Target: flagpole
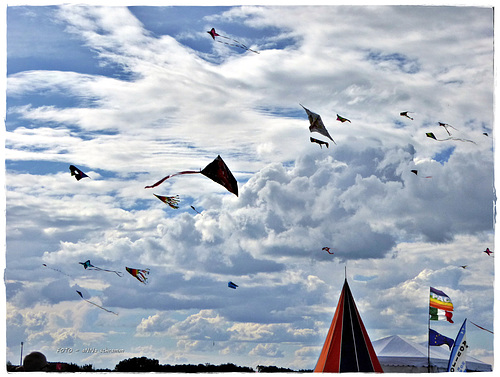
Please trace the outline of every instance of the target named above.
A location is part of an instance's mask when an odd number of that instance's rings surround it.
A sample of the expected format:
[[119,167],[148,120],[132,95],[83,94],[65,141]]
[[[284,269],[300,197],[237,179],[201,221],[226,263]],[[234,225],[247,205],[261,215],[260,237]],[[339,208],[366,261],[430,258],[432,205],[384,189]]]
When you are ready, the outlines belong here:
[[430,341],[429,337],[430,331],[430,315],[428,315],[428,340],[427,344],[428,352],[428,373],[431,373],[430,360]]

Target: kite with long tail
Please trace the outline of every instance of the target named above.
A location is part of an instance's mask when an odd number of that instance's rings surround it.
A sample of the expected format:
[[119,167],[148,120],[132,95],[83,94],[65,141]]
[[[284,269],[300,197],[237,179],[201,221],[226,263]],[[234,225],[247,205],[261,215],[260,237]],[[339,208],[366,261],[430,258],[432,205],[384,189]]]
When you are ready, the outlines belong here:
[[201,212],[198,211],[195,207],[191,205],[190,207],[197,213],[201,215],[202,215]]
[[90,263],[90,260],[85,261],[87,262],[79,262],[79,264],[83,265],[83,266],[85,269],[101,271],[109,272],[113,272],[119,276],[120,277],[122,277],[123,273],[118,271],[105,269],[100,268],[95,266]]
[[149,275],[149,269],[137,269],[126,267],[125,267],[128,272],[138,280],[144,284],[147,284],[147,275]]
[[233,175],[229,169],[220,156],[218,156],[202,170],[196,171],[184,171],[172,174],[165,177],[153,184],[144,188],[153,188],[161,184],[166,180],[170,178],[178,175],[189,174],[201,174],[211,179],[215,182],[225,187],[229,191],[237,196],[238,196],[238,187],[237,182]]
[[73,277],[60,270],[55,268],[50,267],[44,263],[45,264],[41,264],[44,266],[48,268],[63,274],[71,278]]
[[425,134],[427,135],[426,136],[437,141],[458,140],[456,141],[470,142],[476,144],[474,141],[466,139],[451,137],[449,137],[445,139],[437,139],[433,132],[429,132]]
[[113,314],[118,315],[118,314],[99,305],[84,298],[81,292],[77,290],[78,295],[85,301],[105,311]]
[[[214,28],[213,28],[209,31],[207,31],[212,37],[214,41],[224,44],[235,47],[237,47],[259,54],[259,52],[251,49],[247,47],[247,46],[236,40],[219,34],[216,32]],[[222,38],[230,41],[232,42],[227,42],[221,41],[215,38],[217,37]]]
[[451,134],[449,130],[448,131],[448,127],[450,127],[458,131],[456,128],[448,124],[440,122],[438,122],[439,126],[443,127],[445,129],[449,136],[451,136]]

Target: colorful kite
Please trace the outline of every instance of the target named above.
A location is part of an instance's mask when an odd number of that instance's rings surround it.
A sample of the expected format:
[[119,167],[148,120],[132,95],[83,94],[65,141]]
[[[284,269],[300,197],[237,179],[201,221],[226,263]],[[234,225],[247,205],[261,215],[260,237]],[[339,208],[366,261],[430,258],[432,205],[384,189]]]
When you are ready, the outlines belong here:
[[322,250],[327,251],[327,253],[331,254],[332,256],[334,253],[335,252],[330,252],[330,247],[323,247]]
[[317,114],[304,107],[304,106],[300,104],[306,112],[307,113],[310,124],[309,128],[310,132],[317,132],[327,137],[331,140],[336,144],[325,127],[319,114]]
[[335,119],[343,123],[347,121],[347,122],[351,123],[352,122],[348,119],[343,117],[338,114],[337,115],[337,119]]
[[91,304],[96,306],[105,311],[113,314],[118,315],[118,314],[99,305],[84,298],[81,292],[77,290],[78,291],[76,291],[83,300]]
[[405,112],[401,112],[400,115],[401,116],[403,116],[409,118],[411,120],[412,120],[414,119],[407,114],[410,112],[406,111]]
[[135,269],[127,267],[125,267],[128,272],[138,280],[143,283],[146,284],[147,284],[147,275],[149,275],[149,269]]
[[160,200],[174,209],[178,209],[179,208],[178,204],[179,202],[179,197],[178,195],[174,196],[164,196],[153,194],[154,195]]
[[456,141],[470,142],[476,144],[474,141],[466,139],[459,138],[449,137],[445,139],[437,139],[435,135],[431,132],[427,132],[429,133],[426,133],[426,136],[433,139],[437,141],[458,140]]
[[47,266],[45,263],[43,264],[42,265],[48,268],[63,274],[67,276],[72,278],[73,277],[69,275],[58,269]]
[[445,123],[439,122],[438,121],[439,126],[444,127],[449,136],[451,136],[451,134],[448,129],[447,127],[450,127],[458,131],[457,129],[450,125]]
[[[251,49],[246,46],[240,42],[231,38],[221,35],[216,32],[214,28],[213,28],[209,31],[207,31],[212,37],[214,41],[231,46],[236,47],[237,47],[253,52],[259,54],[259,52]],[[217,37],[223,38],[231,41],[235,43],[232,43],[224,42],[217,39],[215,38]]]
[[233,175],[227,166],[219,155],[216,159],[206,166],[203,170],[197,171],[184,171],[169,175],[163,178],[159,181],[149,186],[144,187],[147,188],[152,188],[158,186],[166,180],[170,178],[178,175],[187,174],[198,174],[200,173],[211,179],[217,183],[225,187],[229,191],[237,196],[238,196],[238,189],[237,182]]
[[237,285],[231,281],[228,282],[228,287],[234,289],[235,289],[239,286]]
[[113,270],[109,270],[100,268],[95,266],[91,264],[90,260],[85,261],[87,262],[79,262],[79,264],[83,265],[83,266],[85,269],[101,271],[109,272],[113,272],[119,276],[120,277],[123,275],[122,272],[117,271]]
[[78,181],[86,177],[90,178],[89,176],[79,169],[73,165],[70,165],[69,168],[71,172],[71,176],[75,176],[76,180]]
[[488,249],[490,248],[487,248],[487,249],[482,252],[485,252],[488,256],[492,256],[491,255],[493,252]]
[[327,149],[329,146],[328,142],[323,141],[316,139],[312,137],[310,137],[310,141],[315,143],[319,144],[319,145],[322,149],[322,145],[326,145]]
[[[414,169],[410,171],[415,174],[417,177],[418,175],[418,170]],[[422,177],[418,177],[421,178],[425,178],[423,179],[428,178],[432,178],[432,176],[426,176]]]

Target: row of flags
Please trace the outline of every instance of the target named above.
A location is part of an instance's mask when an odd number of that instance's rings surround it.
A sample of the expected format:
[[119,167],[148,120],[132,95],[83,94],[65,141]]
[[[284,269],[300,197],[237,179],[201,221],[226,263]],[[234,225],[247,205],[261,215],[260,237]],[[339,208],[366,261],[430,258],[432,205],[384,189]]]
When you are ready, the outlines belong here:
[[[447,372],[466,372],[467,345],[466,336],[466,325],[467,319],[465,319],[455,340],[440,334],[429,327],[429,346],[441,346],[439,345],[447,344],[451,351]],[[454,323],[452,319],[453,313],[453,304],[449,296],[443,292],[432,287],[430,287],[429,316],[429,320],[444,320],[450,323]]]

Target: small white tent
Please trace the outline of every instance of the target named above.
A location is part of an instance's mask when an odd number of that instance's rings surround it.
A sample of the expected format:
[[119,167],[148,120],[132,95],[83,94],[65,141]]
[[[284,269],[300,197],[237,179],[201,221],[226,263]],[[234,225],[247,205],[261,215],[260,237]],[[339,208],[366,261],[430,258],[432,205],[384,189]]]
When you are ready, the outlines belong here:
[[[424,373],[428,372],[427,345],[418,344],[402,338],[398,336],[390,336],[372,342],[373,346],[384,372],[403,373]],[[449,348],[445,345],[443,346],[430,346],[430,356],[431,372],[446,372],[450,353]],[[470,356],[467,356],[467,371],[474,372],[492,372],[492,366]]]

